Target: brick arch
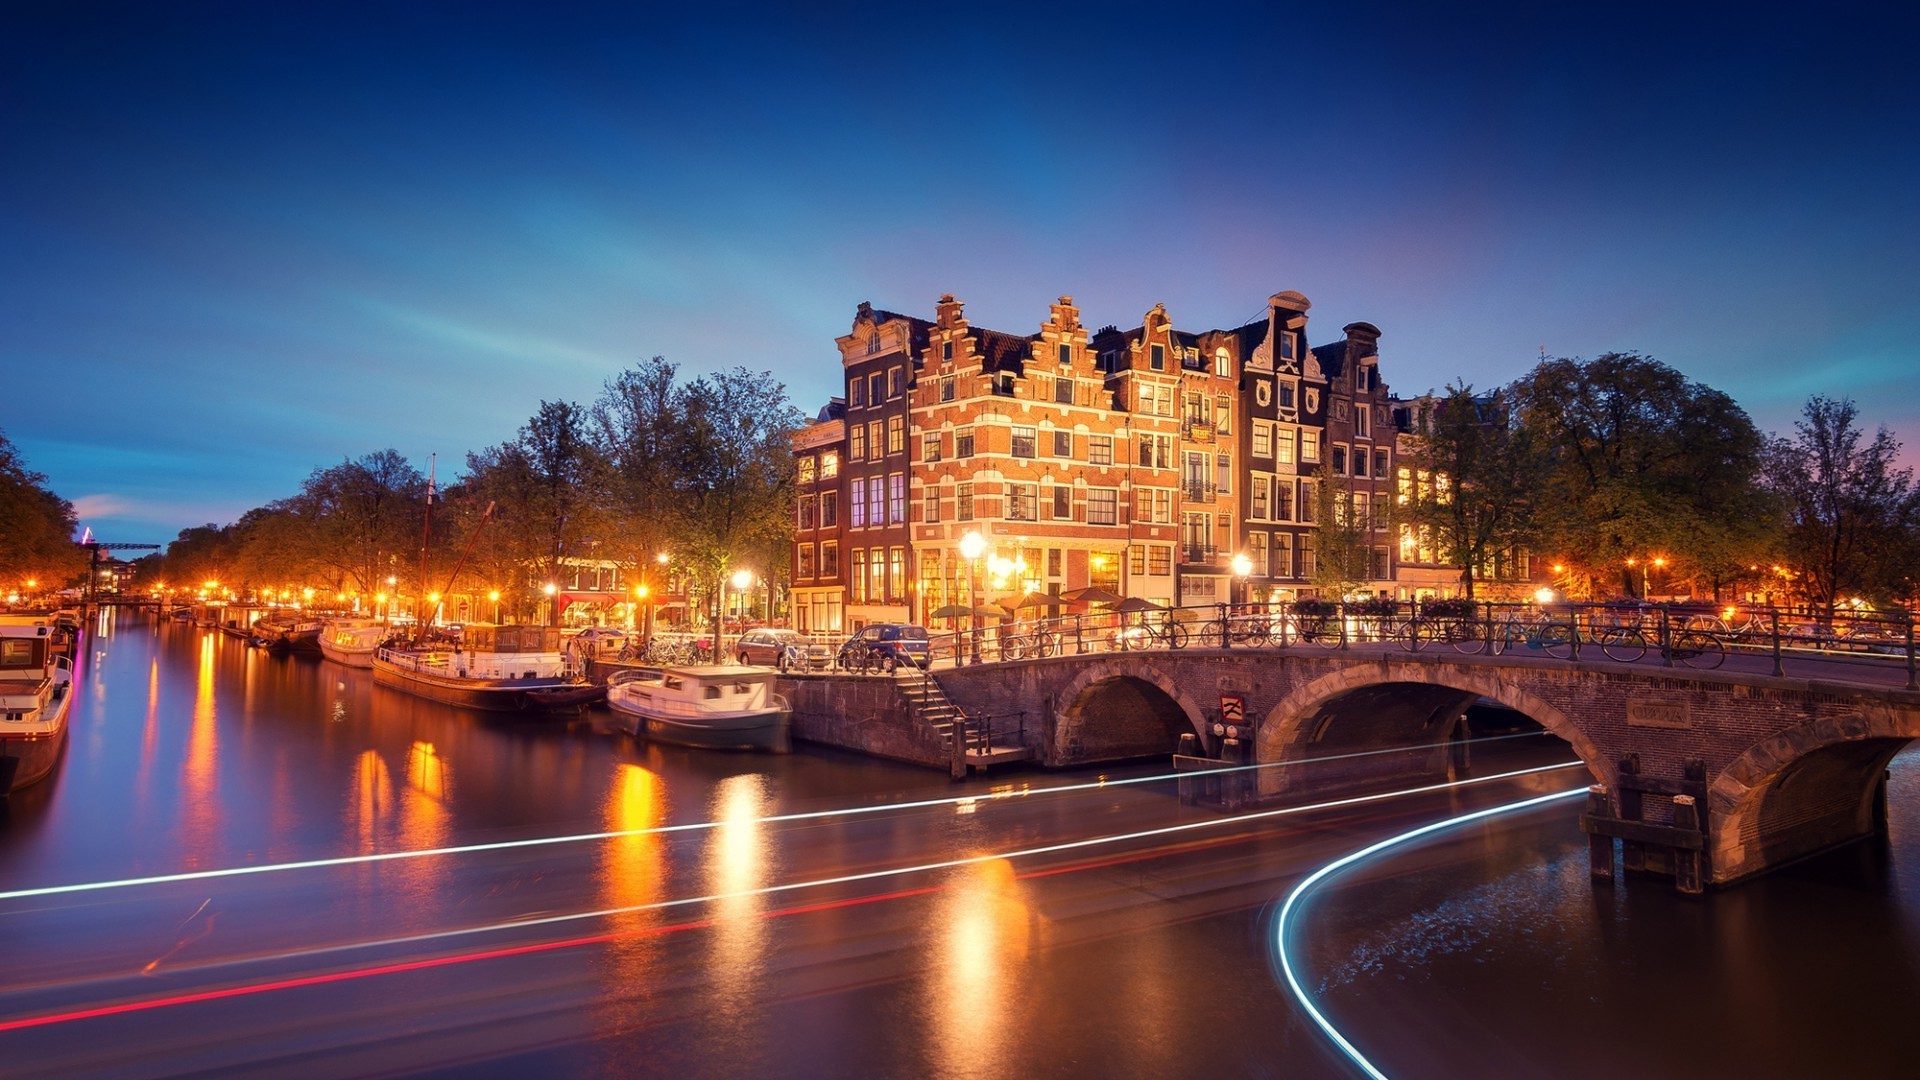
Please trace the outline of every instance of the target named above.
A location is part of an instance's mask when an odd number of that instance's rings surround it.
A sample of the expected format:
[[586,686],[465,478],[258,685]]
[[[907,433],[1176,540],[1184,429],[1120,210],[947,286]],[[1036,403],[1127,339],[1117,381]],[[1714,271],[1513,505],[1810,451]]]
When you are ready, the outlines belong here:
[[1475,694],[1524,714],[1569,744],[1598,782],[1608,782],[1607,757],[1584,729],[1557,707],[1519,685],[1518,669],[1473,667],[1436,663],[1398,663],[1391,662],[1349,665],[1298,687],[1270,709],[1257,730],[1256,759],[1261,764],[1283,760],[1287,750],[1299,740],[1303,726],[1318,714],[1320,706],[1361,688],[1394,684],[1430,685]]
[[[1920,738],[1920,709],[1887,705],[1870,707],[1855,715],[1812,720],[1755,744],[1715,777],[1709,791],[1709,828],[1712,874],[1717,883],[1734,880],[1776,865],[1774,861],[1762,859],[1755,845],[1760,835],[1762,809],[1776,782],[1811,755],[1848,747],[1888,743],[1888,759],[1905,743]],[[1871,785],[1873,769],[1860,770],[1863,785]]]
[[1061,703],[1056,722],[1056,744],[1067,741],[1066,737],[1083,722],[1080,711],[1088,690],[1098,684],[1118,678],[1133,678],[1152,685],[1160,690],[1180,708],[1194,732],[1205,744],[1207,736],[1205,713],[1181,687],[1177,680],[1151,663],[1136,660],[1125,662],[1104,660],[1083,666],[1075,677],[1061,689],[1056,700]]

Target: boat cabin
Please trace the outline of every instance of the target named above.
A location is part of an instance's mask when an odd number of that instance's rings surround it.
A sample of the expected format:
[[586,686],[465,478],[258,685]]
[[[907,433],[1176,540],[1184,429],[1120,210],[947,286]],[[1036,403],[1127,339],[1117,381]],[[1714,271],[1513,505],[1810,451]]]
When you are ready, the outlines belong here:
[[565,665],[560,649],[560,628],[551,626],[468,624],[462,630],[461,641],[452,654],[452,673],[467,678],[496,679],[555,678],[565,674]]
[[0,710],[6,720],[18,720],[44,705],[49,684],[48,665],[54,630],[45,620],[8,617],[0,626]]
[[769,668],[716,665],[670,667],[663,669],[658,692],[658,697],[691,703],[697,710],[730,712],[762,710],[774,706],[773,689],[777,672]]

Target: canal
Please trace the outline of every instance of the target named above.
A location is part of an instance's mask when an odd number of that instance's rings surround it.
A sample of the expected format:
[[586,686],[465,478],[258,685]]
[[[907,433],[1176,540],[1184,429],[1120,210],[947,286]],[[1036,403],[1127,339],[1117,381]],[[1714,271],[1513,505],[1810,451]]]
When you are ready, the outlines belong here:
[[[1180,804],[1157,762],[1075,773],[1008,772],[956,785],[939,773],[807,746],[786,757],[717,754],[646,745],[607,730],[603,714],[565,723],[479,717],[374,687],[369,672],[261,653],[213,632],[125,613],[89,628],[66,757],[55,776],[0,809],[0,1075],[312,1075],[1005,1076],[1356,1075],[1277,981],[1270,939],[1278,903],[1306,873],[1342,855],[1430,820],[1584,783],[1580,769],[1533,772],[1441,791],[1246,820]],[[1392,1076],[1597,1076],[1630,1073],[1907,1075],[1895,1025],[1920,995],[1920,797],[1911,754],[1895,762],[1893,843],[1851,847],[1737,890],[1686,900],[1652,879],[1590,889],[1575,800],[1397,850],[1334,879],[1306,901],[1294,951],[1321,1008]],[[1565,746],[1541,736],[1477,747],[1480,777],[1567,761]]]

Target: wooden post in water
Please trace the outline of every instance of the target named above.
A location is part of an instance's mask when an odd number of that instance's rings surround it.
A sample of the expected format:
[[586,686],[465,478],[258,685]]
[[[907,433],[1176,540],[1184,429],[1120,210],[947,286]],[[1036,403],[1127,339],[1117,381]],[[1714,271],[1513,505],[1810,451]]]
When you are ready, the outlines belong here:
[[[1612,837],[1596,832],[1590,832],[1589,836],[1590,878],[1611,882],[1614,877],[1614,842]],[[1612,817],[1606,786],[1595,784],[1588,787],[1586,814],[1592,818]]]
[[[1670,851],[1676,887],[1683,893],[1698,894],[1703,891],[1702,872],[1704,851],[1676,846]],[[1701,830],[1701,825],[1696,801],[1692,795],[1675,795],[1673,799],[1673,825],[1676,829]]]

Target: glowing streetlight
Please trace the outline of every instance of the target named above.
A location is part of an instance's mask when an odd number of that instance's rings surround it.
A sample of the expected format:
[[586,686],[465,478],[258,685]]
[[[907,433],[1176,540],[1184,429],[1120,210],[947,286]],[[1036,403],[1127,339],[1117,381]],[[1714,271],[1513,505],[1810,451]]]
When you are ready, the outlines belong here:
[[1543,605],[1553,603],[1557,597],[1554,589],[1543,587],[1535,591],[1534,598],[1538,603]]
[[743,591],[753,585],[754,575],[750,570],[742,569],[734,572],[731,578],[731,583],[737,591]]
[[976,575],[978,560],[987,548],[987,540],[976,530],[970,530],[961,539],[959,545],[960,554],[968,561],[969,605],[969,621],[972,632],[971,657],[974,664],[980,664],[979,604]]

